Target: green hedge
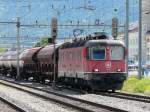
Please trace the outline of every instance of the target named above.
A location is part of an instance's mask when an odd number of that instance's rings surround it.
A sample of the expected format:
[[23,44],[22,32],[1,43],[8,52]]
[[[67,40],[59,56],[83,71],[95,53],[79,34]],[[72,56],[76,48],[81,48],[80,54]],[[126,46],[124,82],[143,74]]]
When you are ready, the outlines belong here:
[[125,82],[122,90],[124,91],[133,92],[134,92],[134,87],[135,89],[136,85],[139,81],[137,78],[133,77],[130,78],[126,81]]
[[138,93],[143,93],[147,95],[150,95],[150,78],[144,78],[140,80],[138,80],[138,79],[134,77],[131,77],[126,81],[125,82],[122,90],[127,92]]

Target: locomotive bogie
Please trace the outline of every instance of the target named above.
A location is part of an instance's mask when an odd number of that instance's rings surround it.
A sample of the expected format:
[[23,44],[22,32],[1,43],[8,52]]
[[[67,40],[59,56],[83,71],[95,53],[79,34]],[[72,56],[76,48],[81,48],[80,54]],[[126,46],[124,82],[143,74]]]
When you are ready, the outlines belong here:
[[87,80],[88,85],[94,90],[120,90],[122,87],[123,83],[126,78],[126,73],[89,73],[85,74],[85,77],[86,75],[85,80]]

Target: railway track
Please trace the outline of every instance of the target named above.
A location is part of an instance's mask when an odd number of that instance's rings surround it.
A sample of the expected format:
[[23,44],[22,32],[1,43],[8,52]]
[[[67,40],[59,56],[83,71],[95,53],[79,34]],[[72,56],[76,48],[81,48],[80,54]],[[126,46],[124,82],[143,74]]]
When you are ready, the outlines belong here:
[[142,102],[146,103],[150,103],[150,97],[146,96],[137,95],[133,94],[124,93],[118,92],[112,93],[108,93],[96,92],[95,94],[101,95],[104,96],[114,97],[117,98],[130,100]]
[[145,96],[132,94],[119,92],[88,92],[83,90],[72,88],[66,87],[64,88],[79,92],[82,94],[94,93],[95,94],[104,96],[113,97],[117,98],[130,100],[142,102],[146,103],[150,103],[150,97],[149,96]]
[[12,108],[14,109],[18,112],[27,112],[25,110],[18,106],[14,103],[13,102],[6,99],[2,97],[0,97],[0,101],[1,101],[8,105]]
[[53,101],[53,102],[61,104],[66,106],[69,107],[73,108],[79,111],[86,112],[108,112],[112,111],[119,112],[127,112],[127,111],[120,109],[104,105],[92,102],[85,100],[80,99],[65,95],[50,91],[45,90],[41,90],[41,89],[25,85],[19,83],[6,80],[0,80],[0,84],[13,88],[23,91],[28,93],[39,97],[47,100]]

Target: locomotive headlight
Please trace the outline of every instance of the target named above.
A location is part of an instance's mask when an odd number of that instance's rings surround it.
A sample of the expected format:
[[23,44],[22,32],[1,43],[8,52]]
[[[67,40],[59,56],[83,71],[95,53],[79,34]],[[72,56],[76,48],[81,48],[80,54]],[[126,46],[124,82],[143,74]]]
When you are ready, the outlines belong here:
[[99,72],[99,69],[95,69],[92,71],[96,72]]
[[121,72],[121,69],[117,69],[117,72]]

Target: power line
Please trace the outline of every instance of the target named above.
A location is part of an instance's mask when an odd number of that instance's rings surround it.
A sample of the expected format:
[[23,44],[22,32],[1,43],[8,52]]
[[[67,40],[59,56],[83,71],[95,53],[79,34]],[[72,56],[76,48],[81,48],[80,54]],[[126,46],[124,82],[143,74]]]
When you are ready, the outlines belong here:
[[[112,25],[100,24],[59,24],[58,27],[80,27],[78,26],[83,27],[96,27],[103,26],[108,27],[112,27]],[[51,25],[45,24],[20,24],[20,27],[51,27]],[[17,24],[17,22],[0,22],[0,24]],[[117,27],[126,27],[124,25],[120,25]]]

